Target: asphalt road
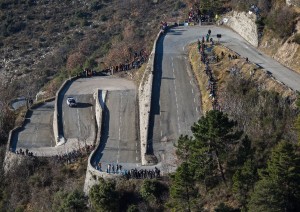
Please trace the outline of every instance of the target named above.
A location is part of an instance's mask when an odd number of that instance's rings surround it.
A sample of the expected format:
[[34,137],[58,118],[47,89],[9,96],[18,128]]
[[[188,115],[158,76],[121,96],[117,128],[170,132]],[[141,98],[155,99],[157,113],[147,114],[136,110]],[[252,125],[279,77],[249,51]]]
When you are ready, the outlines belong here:
[[[46,103],[32,110],[26,118],[24,127],[12,135],[12,146],[13,150],[25,149],[27,148],[36,155],[41,156],[48,156],[65,153],[81,147],[87,144],[93,143],[96,135],[96,131],[94,101],[93,95],[98,89],[103,90],[131,90],[135,91],[136,87],[133,82],[125,79],[120,79],[113,76],[109,76],[105,77],[81,78],[67,85],[58,100],[58,110],[60,114],[59,123],[59,129],[60,135],[64,135],[66,139],[66,144],[57,147],[53,135],[52,123],[54,110],[54,101]],[[66,99],[68,96],[72,96],[78,101],[78,106],[74,108],[67,107]],[[135,132],[137,126],[131,125],[127,125],[126,130],[122,129],[123,133]],[[120,152],[120,158],[125,161],[128,153],[128,151],[123,154]],[[119,102],[114,103],[112,99],[111,104],[117,107]],[[137,152],[134,152],[134,160],[136,157]],[[119,120],[117,116],[115,120]]]
[[187,57],[186,46],[191,43],[201,40],[207,33],[208,29],[211,29],[213,39],[217,42],[217,33],[222,35],[220,42],[224,45],[240,54],[242,56],[271,72],[275,78],[295,90],[300,90],[300,75],[290,70],[268,56],[265,55],[249,44],[241,37],[230,29],[216,26],[196,26],[192,27],[177,27],[170,30],[167,34],[161,37],[157,44],[153,86],[148,140],[149,139],[148,153],[154,153],[160,163],[169,170],[174,169],[174,156],[175,150],[174,146],[180,134],[192,135],[190,128],[192,124],[198,120],[201,114],[199,106],[200,104],[200,95],[190,70]]
[[113,91],[107,91],[106,102],[104,112],[102,130],[101,135],[100,148],[97,149],[96,156],[92,162],[92,164],[98,164],[100,160],[102,167],[106,167],[108,163],[109,164],[121,164],[126,169],[134,167],[139,166],[141,161],[140,156],[141,156],[138,135],[137,101],[136,90],[117,90]]
[[23,128],[16,132],[12,136],[12,143],[11,148],[12,146],[13,151],[21,149],[33,149],[43,147],[54,147],[55,145],[52,128],[52,124],[54,108],[54,101],[50,102],[46,102],[38,107],[32,109],[28,114],[25,119],[25,123]]

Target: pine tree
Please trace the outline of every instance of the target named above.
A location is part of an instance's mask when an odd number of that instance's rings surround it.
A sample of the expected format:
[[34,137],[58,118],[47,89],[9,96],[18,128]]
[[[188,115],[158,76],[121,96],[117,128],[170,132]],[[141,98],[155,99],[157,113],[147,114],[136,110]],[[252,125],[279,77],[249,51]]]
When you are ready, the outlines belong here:
[[[298,140],[300,145],[300,114],[298,114],[298,118],[297,116],[295,126],[298,132]],[[296,104],[299,110],[300,110],[300,92],[298,92],[297,95],[297,99]]]
[[249,206],[249,211],[300,211],[300,157],[296,151],[296,147],[292,144],[285,141],[282,141],[275,147],[273,151],[270,159],[265,170],[260,171],[260,179],[257,183],[248,206]]
[[207,113],[205,117],[201,117],[199,121],[192,126],[192,131],[195,138],[194,149],[207,148],[207,155],[214,156],[216,160],[219,171],[224,182],[226,185],[226,182],[223,165],[221,164],[226,161],[221,161],[221,158],[225,160],[227,156],[230,145],[231,145],[241,137],[242,133],[234,130],[236,123],[233,121],[228,119],[227,115],[221,112],[216,110],[212,110]]
[[257,170],[253,160],[252,159],[248,159],[243,165],[240,169],[237,170],[233,176],[233,180],[232,178],[233,184],[232,189],[236,197],[240,203],[243,209],[247,210],[246,206],[247,206],[248,201],[249,197],[249,192],[254,190],[253,189],[254,185],[257,180],[257,175],[256,170]]
[[90,191],[89,194],[90,199],[93,207],[96,211],[108,211],[106,212],[113,211],[117,211],[118,200],[118,196],[116,191],[115,188],[115,182],[110,180],[106,181],[102,178],[99,178],[99,183],[93,186]]
[[195,186],[195,180],[193,179],[193,175],[191,171],[187,162],[183,162],[178,168],[176,172],[172,177],[172,185],[170,189],[170,200],[167,205],[170,208],[175,211],[186,211],[190,212],[191,211],[199,210],[199,205],[198,207],[197,200],[198,192]]
[[187,135],[184,136],[182,135],[181,134],[178,140],[178,144],[176,146],[176,154],[181,160],[186,162],[189,158],[191,153],[191,146],[193,142],[192,138],[187,136]]

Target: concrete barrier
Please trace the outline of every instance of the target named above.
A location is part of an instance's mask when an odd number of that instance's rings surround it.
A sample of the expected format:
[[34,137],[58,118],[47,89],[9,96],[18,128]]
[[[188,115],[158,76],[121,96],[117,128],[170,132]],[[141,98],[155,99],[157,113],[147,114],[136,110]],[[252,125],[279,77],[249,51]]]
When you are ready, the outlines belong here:
[[149,119],[151,107],[152,86],[153,82],[154,63],[155,59],[155,54],[157,42],[161,35],[161,32],[159,32],[154,42],[152,51],[149,57],[148,63],[141,82],[139,86],[138,94],[139,100],[139,109],[140,129],[141,161],[142,165],[146,165],[148,164],[145,155],[146,157],[148,142],[148,133]]
[[95,103],[96,122],[98,126],[96,141],[96,148],[93,150],[88,159],[88,163],[87,168],[85,181],[84,186],[84,191],[87,196],[88,194],[90,189],[93,185],[97,184],[99,177],[107,179],[110,178],[115,178],[121,175],[116,174],[109,174],[105,172],[101,172],[93,167],[92,163],[91,162],[96,155],[94,154],[96,153],[98,148],[100,148],[101,129],[102,127],[102,119],[105,107],[106,96],[107,92],[106,90],[98,90],[94,95],[95,100],[96,104]]
[[60,94],[61,94],[65,87],[71,83],[78,78],[77,76],[75,77],[73,77],[67,80],[61,85],[59,89],[56,93],[56,98],[54,107],[53,124],[53,133],[56,144],[56,145],[60,145],[64,143],[64,138],[61,137],[61,135],[59,135],[59,123],[58,118],[60,114],[59,115],[58,108],[58,103]]
[[23,117],[22,124],[19,126],[17,126],[9,132],[8,140],[7,142],[6,151],[10,151],[11,149],[11,145],[13,134],[17,131],[21,130],[24,126],[26,117],[28,117],[28,114],[30,110],[35,108],[38,107],[46,102],[52,101],[56,98],[55,97],[52,97],[48,98],[44,100],[37,102],[33,104],[32,104],[30,108],[26,110],[25,116]]
[[33,104],[28,110],[27,109],[25,115],[23,118],[22,124],[19,126],[17,126],[9,132],[8,141],[7,141],[5,157],[3,164],[3,166],[6,174],[8,172],[10,168],[16,164],[20,164],[20,161],[22,161],[22,157],[23,158],[27,156],[19,155],[18,155],[12,152],[12,142],[13,134],[19,131],[23,128],[24,128],[26,116],[27,117],[30,110],[39,106],[45,103],[46,102],[52,101],[56,98],[55,97],[51,97],[51,98],[46,99]]

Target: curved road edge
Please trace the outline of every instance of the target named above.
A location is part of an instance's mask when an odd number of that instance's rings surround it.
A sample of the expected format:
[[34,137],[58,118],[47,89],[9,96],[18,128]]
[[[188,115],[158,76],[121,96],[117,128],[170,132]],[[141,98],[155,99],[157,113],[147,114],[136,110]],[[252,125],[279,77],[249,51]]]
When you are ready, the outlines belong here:
[[61,111],[62,109],[58,107],[60,101],[62,101],[61,98],[61,94],[67,90],[67,89],[74,80],[78,79],[77,75],[76,77],[72,77],[64,82],[56,93],[55,103],[54,107],[53,124],[53,133],[56,145],[57,146],[61,145],[65,143],[65,139],[63,137],[63,129],[59,126],[62,126],[61,119]]
[[87,196],[88,195],[90,188],[97,183],[99,178],[114,178],[120,176],[116,174],[109,174],[105,172],[101,172],[93,167],[92,162],[94,157],[97,150],[100,146],[101,129],[102,125],[102,118],[105,106],[107,90],[97,90],[94,95],[95,100],[96,104],[95,106],[96,120],[98,129],[96,140],[96,145],[97,147],[92,151],[90,155],[89,155],[85,181],[84,186],[84,192]]

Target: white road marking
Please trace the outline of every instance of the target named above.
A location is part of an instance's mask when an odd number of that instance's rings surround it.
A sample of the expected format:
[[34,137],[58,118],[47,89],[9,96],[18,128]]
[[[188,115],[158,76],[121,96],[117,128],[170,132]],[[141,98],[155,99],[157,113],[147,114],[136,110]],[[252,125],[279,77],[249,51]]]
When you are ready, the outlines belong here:
[[78,111],[79,111],[77,108],[76,112],[77,111],[77,122],[78,120],[77,124],[78,124],[79,135],[81,135],[81,128],[79,120],[80,120],[79,116],[79,112]]
[[161,130],[161,138],[163,134],[163,133]]
[[138,161],[138,157],[136,157],[136,161]]
[[193,88],[192,90],[193,95],[194,93]]
[[[120,156],[120,149],[121,135],[121,123],[122,125],[121,119],[122,121],[121,116],[121,108],[119,110],[119,132],[118,147],[117,159],[117,163],[118,163]],[[121,93],[120,107],[123,107],[122,106],[122,97],[123,97]]]
[[185,48],[183,45],[183,50],[184,52]]
[[198,108],[196,106],[196,112],[198,112]]
[[196,100],[194,97],[194,102],[195,104]]

